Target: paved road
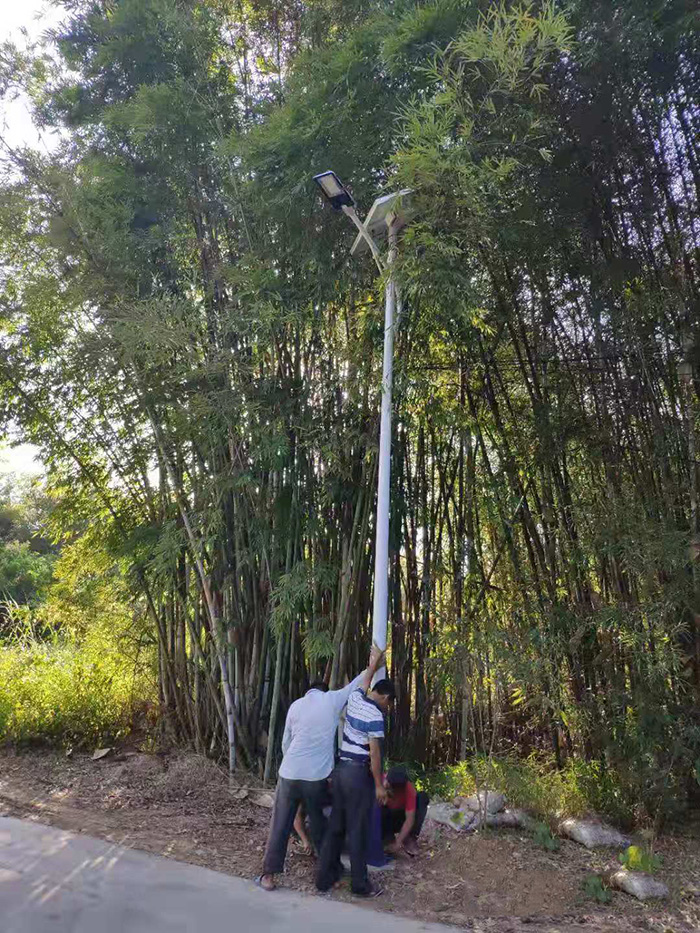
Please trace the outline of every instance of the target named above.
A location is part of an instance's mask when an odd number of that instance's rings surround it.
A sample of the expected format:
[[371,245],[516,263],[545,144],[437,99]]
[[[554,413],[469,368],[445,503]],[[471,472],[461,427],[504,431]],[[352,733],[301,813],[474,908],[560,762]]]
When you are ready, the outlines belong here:
[[448,933],[447,927],[408,921],[323,897],[305,896],[279,890],[270,894],[259,890],[251,882],[39,824],[0,817],[0,933],[204,933],[354,933],[370,927],[382,933]]

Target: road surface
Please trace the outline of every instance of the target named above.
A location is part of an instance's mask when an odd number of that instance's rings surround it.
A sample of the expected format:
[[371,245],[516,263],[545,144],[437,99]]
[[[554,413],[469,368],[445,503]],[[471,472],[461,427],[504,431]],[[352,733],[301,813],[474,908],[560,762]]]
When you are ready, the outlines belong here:
[[266,894],[248,881],[36,823],[0,817],[0,933],[204,933],[359,933],[370,928],[381,933],[448,933],[447,927],[402,919],[324,897],[305,896],[281,890]]

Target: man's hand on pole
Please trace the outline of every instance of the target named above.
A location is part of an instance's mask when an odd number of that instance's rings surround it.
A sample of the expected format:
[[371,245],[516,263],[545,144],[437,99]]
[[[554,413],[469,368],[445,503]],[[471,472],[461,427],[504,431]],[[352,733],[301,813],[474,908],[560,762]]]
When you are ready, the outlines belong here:
[[373,678],[377,671],[383,666],[385,657],[385,652],[373,643],[367,667],[363,673],[360,683],[361,689],[365,691],[369,689]]
[[368,667],[372,674],[373,674],[384,665],[385,655],[385,651],[381,649],[374,643],[373,643],[370,654]]

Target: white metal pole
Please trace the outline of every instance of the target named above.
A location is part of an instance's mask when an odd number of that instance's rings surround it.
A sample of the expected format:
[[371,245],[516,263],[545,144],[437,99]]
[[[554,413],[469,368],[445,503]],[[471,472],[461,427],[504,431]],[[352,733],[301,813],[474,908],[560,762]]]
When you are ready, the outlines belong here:
[[[386,285],[385,304],[385,320],[382,382],[376,530],[373,610],[373,640],[382,650],[386,649],[387,642],[389,560],[390,477],[391,457],[393,355],[394,327],[396,312],[396,286],[392,272],[397,253],[397,230],[390,217],[388,221],[389,250],[388,257],[389,278]],[[385,669],[378,671],[375,680],[385,676]]]

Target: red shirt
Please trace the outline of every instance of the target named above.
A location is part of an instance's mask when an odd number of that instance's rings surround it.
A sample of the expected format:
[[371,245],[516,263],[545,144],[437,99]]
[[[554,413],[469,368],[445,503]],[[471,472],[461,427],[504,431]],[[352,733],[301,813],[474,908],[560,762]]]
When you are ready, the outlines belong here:
[[390,810],[404,810],[406,813],[415,812],[416,808],[416,799],[417,793],[414,785],[409,781],[402,787],[391,787],[388,799],[386,805]]

